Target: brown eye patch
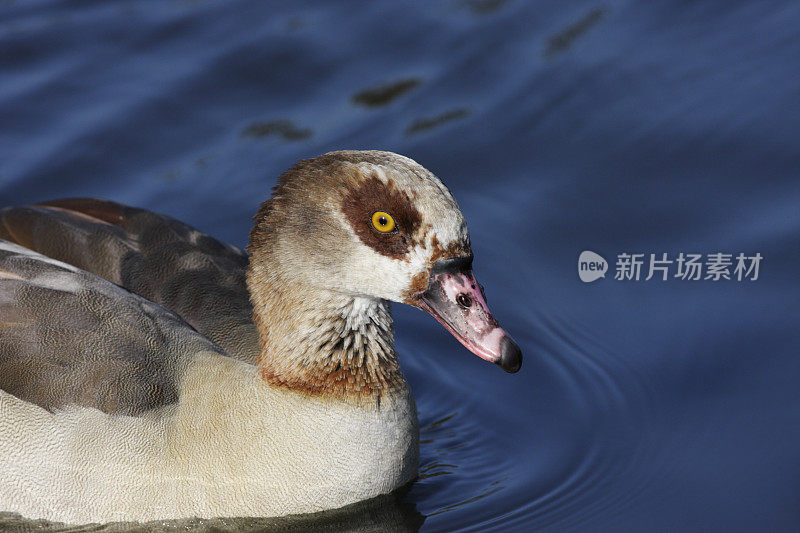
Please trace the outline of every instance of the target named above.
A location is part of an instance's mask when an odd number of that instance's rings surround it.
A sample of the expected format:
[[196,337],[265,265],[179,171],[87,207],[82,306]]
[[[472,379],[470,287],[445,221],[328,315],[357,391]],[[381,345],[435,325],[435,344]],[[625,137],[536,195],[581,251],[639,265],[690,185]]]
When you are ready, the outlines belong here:
[[[374,175],[349,188],[342,201],[341,209],[356,234],[363,243],[383,255],[397,259],[402,258],[413,244],[411,238],[421,222],[421,216],[406,193],[397,189],[392,182],[384,183]],[[396,224],[396,232],[382,234],[374,230],[371,218],[376,211],[383,211],[391,214]]]

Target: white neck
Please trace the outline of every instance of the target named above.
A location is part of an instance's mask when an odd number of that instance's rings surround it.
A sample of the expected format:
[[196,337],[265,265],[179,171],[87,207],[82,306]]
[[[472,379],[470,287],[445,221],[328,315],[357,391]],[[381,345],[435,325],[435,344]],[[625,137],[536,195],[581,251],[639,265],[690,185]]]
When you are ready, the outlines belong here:
[[259,268],[255,257],[248,272],[248,283],[261,342],[261,354],[258,361],[261,377],[271,385],[315,396],[326,396],[357,404],[380,402],[381,397],[406,386],[398,363],[393,340],[393,323],[388,303],[376,298],[358,297],[324,289],[305,287],[298,283],[284,280],[274,269]]

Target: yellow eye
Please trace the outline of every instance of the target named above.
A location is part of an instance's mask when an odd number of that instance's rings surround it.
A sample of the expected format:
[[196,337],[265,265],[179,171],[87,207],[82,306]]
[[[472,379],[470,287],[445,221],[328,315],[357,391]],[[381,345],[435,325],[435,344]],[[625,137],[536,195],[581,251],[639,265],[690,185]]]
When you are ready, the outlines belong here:
[[394,220],[392,216],[387,213],[383,211],[377,211],[372,214],[372,223],[375,229],[382,233],[389,233],[394,230],[396,225]]

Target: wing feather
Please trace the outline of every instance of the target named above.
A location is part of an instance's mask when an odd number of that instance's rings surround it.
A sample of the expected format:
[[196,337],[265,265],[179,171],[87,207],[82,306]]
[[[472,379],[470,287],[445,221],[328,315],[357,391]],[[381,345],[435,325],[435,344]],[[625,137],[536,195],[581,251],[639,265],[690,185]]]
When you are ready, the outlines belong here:
[[215,345],[195,331],[174,313],[83,270],[38,254],[19,246],[0,239],[0,389],[50,410],[69,405],[90,406],[108,413],[136,415],[177,401],[180,377],[192,355],[202,351],[220,351]]
[[0,238],[15,242],[45,255],[76,266],[121,286],[142,297],[162,305],[178,314],[198,331],[226,350],[230,355],[254,363],[259,350],[257,331],[252,320],[252,309],[246,284],[247,255],[243,251],[223,243],[171,217],[105,200],[85,198],[74,198],[51,201],[31,206],[0,209]]

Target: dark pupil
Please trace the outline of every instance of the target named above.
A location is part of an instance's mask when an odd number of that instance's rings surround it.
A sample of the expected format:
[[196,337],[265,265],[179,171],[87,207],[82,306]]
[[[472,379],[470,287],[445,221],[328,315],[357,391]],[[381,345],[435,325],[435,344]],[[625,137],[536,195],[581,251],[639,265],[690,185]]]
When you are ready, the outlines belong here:
[[379,218],[379,223],[382,227],[383,226],[387,225],[387,221],[386,217],[383,217],[383,216]]

